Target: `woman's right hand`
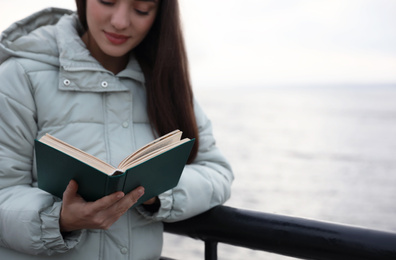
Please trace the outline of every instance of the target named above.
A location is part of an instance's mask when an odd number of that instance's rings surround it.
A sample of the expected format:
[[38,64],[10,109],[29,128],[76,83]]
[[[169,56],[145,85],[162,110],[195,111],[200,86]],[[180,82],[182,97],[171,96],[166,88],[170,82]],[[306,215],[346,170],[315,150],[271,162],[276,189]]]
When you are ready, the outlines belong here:
[[107,229],[123,215],[129,208],[133,206],[144,193],[144,187],[139,187],[125,195],[123,192],[116,192],[93,202],[87,202],[77,193],[78,189],[78,185],[73,179],[68,185],[63,195],[63,203],[61,211],[59,223],[61,232],[68,232],[83,229]]

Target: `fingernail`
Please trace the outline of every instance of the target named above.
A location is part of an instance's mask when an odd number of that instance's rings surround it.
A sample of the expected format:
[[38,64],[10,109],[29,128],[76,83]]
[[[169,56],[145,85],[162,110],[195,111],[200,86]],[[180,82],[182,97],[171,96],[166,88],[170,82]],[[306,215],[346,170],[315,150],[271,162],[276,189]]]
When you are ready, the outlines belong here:
[[137,196],[140,198],[144,193],[144,189],[145,188],[141,187],[137,189]]
[[117,196],[118,200],[119,199],[123,198],[125,194],[123,193],[119,193]]

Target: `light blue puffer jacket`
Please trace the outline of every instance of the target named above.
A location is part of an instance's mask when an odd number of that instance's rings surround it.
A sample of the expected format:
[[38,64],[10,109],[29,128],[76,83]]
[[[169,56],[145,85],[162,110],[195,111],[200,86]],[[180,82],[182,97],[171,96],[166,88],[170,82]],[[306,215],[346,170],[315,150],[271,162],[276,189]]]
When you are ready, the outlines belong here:
[[137,62],[132,56],[126,69],[115,75],[103,68],[89,53],[79,36],[82,32],[78,24],[77,16],[69,11],[58,9],[46,9],[14,24],[2,33],[0,43],[0,259],[85,259],[158,259],[161,253],[163,225],[161,221],[170,222],[189,218],[229,199],[233,175],[229,165],[215,145],[210,122],[196,103],[195,108],[200,138],[199,154],[193,164],[186,166],[178,186],[160,195],[161,207],[157,213],[151,214],[140,207],[128,211],[108,230],[81,230],[62,236],[58,224],[62,201],[37,188],[37,178],[34,161],[34,140],[47,132],[114,165],[118,164],[126,155],[154,139],[145,109],[146,96],[143,75]]

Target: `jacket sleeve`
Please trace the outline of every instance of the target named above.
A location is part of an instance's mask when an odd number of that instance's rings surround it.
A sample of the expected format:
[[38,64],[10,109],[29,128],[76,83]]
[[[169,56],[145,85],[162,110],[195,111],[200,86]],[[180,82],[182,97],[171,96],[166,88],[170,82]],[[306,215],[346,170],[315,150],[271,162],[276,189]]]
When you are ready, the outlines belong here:
[[161,205],[158,211],[153,214],[146,211],[141,207],[137,209],[144,215],[157,221],[172,222],[183,220],[201,213],[213,207],[224,203],[231,196],[231,185],[234,178],[230,165],[216,146],[212,131],[211,123],[198,104],[195,104],[195,110],[199,133],[200,142],[197,156],[193,163],[186,166],[178,184],[174,189],[167,191],[159,196]]
[[50,195],[37,188],[37,184],[33,174],[34,143],[37,133],[36,105],[34,101],[33,88],[30,84],[27,73],[15,59],[11,59],[0,65],[0,246],[10,248],[28,254],[42,254],[49,255],[68,251],[76,245],[81,237],[82,231],[63,237],[59,229],[59,218],[61,206],[61,202]]

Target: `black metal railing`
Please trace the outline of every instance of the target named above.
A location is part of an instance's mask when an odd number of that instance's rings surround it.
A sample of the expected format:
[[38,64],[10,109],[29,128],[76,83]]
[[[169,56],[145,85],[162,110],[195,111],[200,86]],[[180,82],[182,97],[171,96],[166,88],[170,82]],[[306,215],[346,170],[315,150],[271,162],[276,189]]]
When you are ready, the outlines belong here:
[[205,260],[217,260],[217,244],[222,243],[294,257],[304,259],[331,260],[366,260],[371,259],[379,260],[396,259],[396,233],[320,221],[240,209],[224,206],[218,206],[202,214],[187,220],[175,223],[165,223],[165,231],[171,233],[203,240],[205,244]]

